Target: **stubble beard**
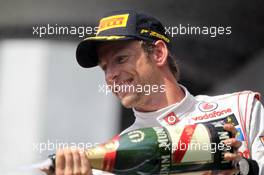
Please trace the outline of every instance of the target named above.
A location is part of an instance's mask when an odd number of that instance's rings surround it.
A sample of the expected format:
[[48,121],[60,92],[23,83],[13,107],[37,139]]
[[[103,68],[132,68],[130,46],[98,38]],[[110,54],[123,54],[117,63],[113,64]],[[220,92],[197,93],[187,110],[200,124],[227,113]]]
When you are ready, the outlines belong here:
[[137,92],[133,92],[133,93],[126,94],[124,97],[120,98],[120,100],[122,104],[125,108],[131,108],[136,106],[139,102],[141,98],[141,93]]

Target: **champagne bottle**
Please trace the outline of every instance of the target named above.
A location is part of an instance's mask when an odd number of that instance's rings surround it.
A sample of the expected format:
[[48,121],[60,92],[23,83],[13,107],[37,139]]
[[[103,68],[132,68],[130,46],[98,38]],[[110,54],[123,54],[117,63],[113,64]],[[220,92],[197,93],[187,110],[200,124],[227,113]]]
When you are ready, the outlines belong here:
[[[224,160],[224,153],[232,151],[231,147],[224,144],[223,141],[231,137],[229,132],[225,131],[222,126],[215,126],[211,124],[193,124],[184,126],[178,125],[174,126],[158,127],[144,128],[131,131],[115,137],[104,144],[99,145],[91,149],[85,151],[88,158],[93,169],[97,169],[110,172],[116,174],[124,174],[128,175],[143,174],[174,174],[192,172],[191,174],[197,174],[212,173],[216,174],[220,172],[228,172],[232,174],[238,172],[234,167],[231,161]],[[53,162],[53,166],[55,166],[55,156],[52,156]]]

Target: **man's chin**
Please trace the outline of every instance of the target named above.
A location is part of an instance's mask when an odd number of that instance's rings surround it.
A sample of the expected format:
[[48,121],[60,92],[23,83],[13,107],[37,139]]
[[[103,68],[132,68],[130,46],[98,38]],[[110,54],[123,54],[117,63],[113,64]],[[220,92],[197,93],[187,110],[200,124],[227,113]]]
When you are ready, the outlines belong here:
[[127,95],[120,99],[120,100],[122,104],[125,108],[130,108],[134,107],[138,100],[138,96],[134,94],[127,94]]

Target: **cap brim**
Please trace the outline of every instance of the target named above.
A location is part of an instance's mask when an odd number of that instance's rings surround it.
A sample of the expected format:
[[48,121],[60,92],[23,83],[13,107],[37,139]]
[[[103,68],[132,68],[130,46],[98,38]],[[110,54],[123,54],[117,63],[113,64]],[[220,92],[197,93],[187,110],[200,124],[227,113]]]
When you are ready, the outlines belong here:
[[81,42],[79,44],[76,51],[76,58],[79,65],[85,68],[88,68],[93,67],[98,65],[98,58],[96,50],[96,44],[102,42],[117,41],[124,40],[128,40],[135,39],[135,37],[125,36],[97,36],[93,37],[89,37],[84,40]]

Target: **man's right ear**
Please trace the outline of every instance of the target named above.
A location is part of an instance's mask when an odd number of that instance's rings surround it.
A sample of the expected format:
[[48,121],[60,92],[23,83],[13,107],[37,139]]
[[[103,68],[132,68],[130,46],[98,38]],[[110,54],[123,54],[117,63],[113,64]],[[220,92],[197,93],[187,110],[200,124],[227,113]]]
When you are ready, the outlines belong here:
[[153,57],[154,61],[157,65],[158,66],[164,66],[166,64],[168,55],[168,50],[167,46],[164,41],[160,40],[158,40],[154,43],[155,47],[153,54]]

